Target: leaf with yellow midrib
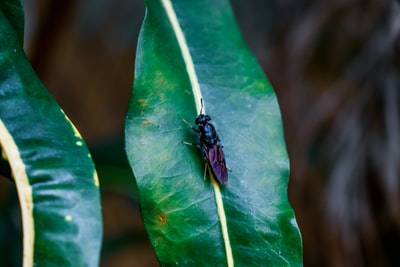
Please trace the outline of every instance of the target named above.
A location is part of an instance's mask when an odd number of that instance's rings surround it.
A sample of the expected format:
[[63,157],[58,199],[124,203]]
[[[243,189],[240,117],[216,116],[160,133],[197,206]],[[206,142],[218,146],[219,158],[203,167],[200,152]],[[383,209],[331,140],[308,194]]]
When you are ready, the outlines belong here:
[[[126,121],[126,150],[137,183],[141,208],[145,225],[161,266],[302,266],[301,237],[286,194],[289,171],[288,158],[283,138],[281,117],[275,94],[256,61],[246,47],[238,30],[228,0],[190,1],[179,0],[146,1],[146,16],[139,36],[133,90]],[[227,185],[222,187],[207,175],[208,179],[203,179],[204,164],[200,150],[196,147],[181,145],[182,140],[198,144],[198,136],[181,120],[194,121],[201,108],[201,98],[204,103],[203,111],[211,116],[224,148],[227,164],[231,171]]]
[[100,202],[99,185],[96,172],[88,150],[82,138],[37,77],[23,51],[23,12],[20,0],[1,0],[0,5],[0,142],[2,157],[8,161],[17,190],[21,209],[23,229],[23,250],[22,261],[23,267],[41,266],[98,266],[102,235],[102,223]]

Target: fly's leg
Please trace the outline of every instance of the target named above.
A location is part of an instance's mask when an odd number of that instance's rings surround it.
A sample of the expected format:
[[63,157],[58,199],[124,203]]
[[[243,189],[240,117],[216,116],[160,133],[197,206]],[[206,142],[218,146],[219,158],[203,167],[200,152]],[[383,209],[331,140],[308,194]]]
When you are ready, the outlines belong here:
[[199,130],[196,128],[195,128],[188,122],[183,118],[181,118],[183,122],[193,130],[198,133],[199,133]]
[[[198,133],[199,133],[199,130],[195,128],[188,122],[183,118],[181,118],[184,123],[190,127],[190,128]],[[182,140],[181,143],[186,145],[195,146],[199,148],[201,148],[201,146],[197,144],[195,144],[188,142]]]
[[203,178],[205,182],[207,175],[208,163],[209,162],[205,161],[204,174],[203,175],[204,177]]
[[193,146],[200,148],[201,148],[201,146],[197,144],[195,144],[188,142],[182,140],[181,143],[181,144]]

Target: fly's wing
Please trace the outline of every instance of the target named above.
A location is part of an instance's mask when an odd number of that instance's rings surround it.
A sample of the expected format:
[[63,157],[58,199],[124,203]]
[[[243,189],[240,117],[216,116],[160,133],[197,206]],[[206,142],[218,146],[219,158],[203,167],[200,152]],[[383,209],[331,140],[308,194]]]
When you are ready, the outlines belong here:
[[221,185],[226,184],[228,179],[227,170],[225,162],[224,154],[221,146],[217,145],[214,146],[203,151],[205,152],[208,163],[215,178]]

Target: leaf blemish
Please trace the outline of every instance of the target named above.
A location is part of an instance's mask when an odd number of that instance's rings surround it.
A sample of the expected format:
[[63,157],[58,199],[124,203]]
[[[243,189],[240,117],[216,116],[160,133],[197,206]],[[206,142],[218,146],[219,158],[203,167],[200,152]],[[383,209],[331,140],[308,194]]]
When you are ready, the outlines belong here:
[[163,224],[165,224],[167,220],[166,215],[164,214],[160,214],[158,217],[158,221]]
[[142,106],[143,109],[146,105],[147,107],[147,104],[146,100],[142,99],[140,99],[136,101]]

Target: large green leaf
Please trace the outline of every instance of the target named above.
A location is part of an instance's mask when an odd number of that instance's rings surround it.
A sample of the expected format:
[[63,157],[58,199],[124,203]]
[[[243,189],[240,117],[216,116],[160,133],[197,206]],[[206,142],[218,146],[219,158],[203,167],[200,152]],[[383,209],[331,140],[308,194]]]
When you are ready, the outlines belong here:
[[9,162],[18,191],[23,223],[23,266],[98,266],[102,231],[101,212],[98,179],[88,150],[81,137],[51,96],[46,90],[33,71],[22,49],[23,23],[23,14],[20,0],[2,0],[0,6],[0,142],[4,156]]
[[[145,225],[161,265],[170,266],[302,266],[301,238],[293,212],[287,200],[287,187],[289,167],[283,136],[281,116],[275,94],[260,68],[242,40],[227,0],[208,0],[198,1],[176,0],[154,0],[146,2],[147,9],[138,44],[133,92],[126,121],[126,149],[138,186],[140,204]],[[201,97],[204,103],[204,112],[211,116],[224,148],[227,164],[230,169],[228,185],[220,186],[212,179],[203,180],[204,167],[200,149],[182,144],[181,140],[198,143],[198,136],[182,120],[194,121],[201,108]]]

